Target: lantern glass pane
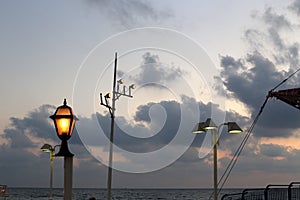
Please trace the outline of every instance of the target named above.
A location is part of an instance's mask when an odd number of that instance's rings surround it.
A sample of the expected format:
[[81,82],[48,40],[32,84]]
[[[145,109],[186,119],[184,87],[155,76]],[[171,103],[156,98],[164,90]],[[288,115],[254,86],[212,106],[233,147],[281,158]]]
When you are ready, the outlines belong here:
[[60,119],[56,119],[57,125],[58,134],[61,135],[67,135],[69,131],[70,121],[72,119],[68,118],[58,118]]
[[75,119],[71,119],[71,123],[70,136],[72,135],[75,125]]

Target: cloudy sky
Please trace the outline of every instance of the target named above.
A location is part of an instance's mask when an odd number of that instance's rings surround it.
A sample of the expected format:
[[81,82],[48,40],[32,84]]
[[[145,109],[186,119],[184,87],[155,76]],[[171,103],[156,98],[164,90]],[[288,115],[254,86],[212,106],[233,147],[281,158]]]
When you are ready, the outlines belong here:
[[[60,143],[49,117],[66,97],[79,119],[73,136],[69,142],[71,150],[74,154],[74,187],[106,188],[108,149],[108,137],[110,129],[110,116],[106,108],[100,105],[99,93],[111,92],[114,53],[118,52],[118,78],[122,78],[127,86],[134,82],[137,87],[132,93],[134,98],[121,97],[117,102],[116,119],[113,187],[124,188],[148,187],[179,188],[212,187],[212,163],[210,134],[194,135],[190,132],[196,123],[210,117],[218,124],[228,121],[236,121],[246,132],[270,90],[299,67],[299,38],[300,0],[263,0],[240,1],[236,0],[188,1],[159,0],[147,1],[88,0],[66,1],[0,1],[0,50],[0,81],[1,103],[0,128],[0,183],[11,186],[48,187],[49,179],[49,155],[40,151],[40,147],[45,143],[55,145]],[[225,187],[258,187],[273,183],[286,183],[300,180],[299,170],[300,162],[299,127],[300,114],[298,110],[278,100],[270,99]],[[244,135],[227,135],[224,127],[221,134],[219,150],[219,175],[223,172]],[[63,182],[63,163],[61,158],[55,158],[54,187],[61,187]],[[299,73],[277,89],[298,88]]]

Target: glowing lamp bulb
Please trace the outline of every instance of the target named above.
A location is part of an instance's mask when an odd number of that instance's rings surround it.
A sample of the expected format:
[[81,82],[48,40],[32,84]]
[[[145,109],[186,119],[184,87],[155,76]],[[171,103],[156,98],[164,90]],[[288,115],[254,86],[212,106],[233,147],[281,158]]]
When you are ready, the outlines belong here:
[[68,132],[69,126],[69,122],[68,121],[70,120],[66,119],[61,119],[59,123],[60,123],[60,127],[62,132],[63,133],[67,134]]

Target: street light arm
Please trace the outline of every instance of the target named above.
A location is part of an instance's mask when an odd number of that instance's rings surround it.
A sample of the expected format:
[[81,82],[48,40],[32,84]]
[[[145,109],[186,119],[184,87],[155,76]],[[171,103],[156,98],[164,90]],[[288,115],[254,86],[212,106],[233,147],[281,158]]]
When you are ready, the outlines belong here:
[[51,150],[50,155],[50,159],[51,161],[54,160],[55,156],[55,150],[56,148],[62,146],[60,145],[55,145]]
[[109,104],[108,99],[109,98],[105,97],[105,105],[109,108],[110,108]]
[[107,97],[104,97],[105,99],[105,103],[103,103],[103,97],[102,93],[100,93],[100,105],[104,106],[110,109],[111,109],[111,107],[108,102]]
[[110,114],[113,118],[113,113],[112,109],[113,109],[109,104],[108,99],[105,95],[104,99],[105,97],[105,103],[103,103],[103,97],[101,92],[100,95],[100,105],[104,106],[104,107],[108,108]]
[[219,145],[219,140],[221,127],[225,125],[227,125],[227,123],[223,123],[218,126],[217,135],[216,144]]
[[55,145],[53,148],[54,153],[56,148],[62,146],[58,144],[59,145]]
[[100,94],[100,105],[104,105],[103,101],[103,97],[101,92]]

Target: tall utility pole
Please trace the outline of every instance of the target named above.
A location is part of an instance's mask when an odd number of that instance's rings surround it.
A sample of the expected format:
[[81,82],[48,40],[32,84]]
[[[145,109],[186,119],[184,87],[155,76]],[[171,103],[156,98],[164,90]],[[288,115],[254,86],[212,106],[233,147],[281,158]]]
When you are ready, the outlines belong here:
[[[108,99],[111,98],[110,92],[104,96],[104,102],[103,99],[102,93],[100,93],[100,101],[101,101],[100,105],[107,107],[110,113],[111,117],[110,137],[109,154],[108,170],[107,183],[107,200],[111,200],[111,195],[112,175],[113,153],[114,134],[114,130],[115,110],[116,110],[115,106],[116,100],[118,100],[120,96],[126,96],[132,98],[131,91],[133,89],[135,89],[135,85],[133,84],[126,88],[126,86],[123,86],[123,90],[122,91],[118,90],[120,89],[120,84],[123,84],[123,80],[121,78],[118,82],[116,79],[117,71],[117,53],[115,53],[114,69],[113,80],[112,102],[112,104],[110,107]],[[118,84],[118,85],[115,84],[119,83]]]
[[112,170],[113,152],[114,134],[114,128],[115,110],[116,93],[115,91],[116,87],[116,83],[117,65],[117,53],[115,53],[114,71],[113,80],[113,90],[112,105],[110,110],[111,118],[111,126],[110,137],[109,156],[108,176],[107,179],[107,200],[110,200],[111,198],[111,194],[112,176]]

